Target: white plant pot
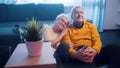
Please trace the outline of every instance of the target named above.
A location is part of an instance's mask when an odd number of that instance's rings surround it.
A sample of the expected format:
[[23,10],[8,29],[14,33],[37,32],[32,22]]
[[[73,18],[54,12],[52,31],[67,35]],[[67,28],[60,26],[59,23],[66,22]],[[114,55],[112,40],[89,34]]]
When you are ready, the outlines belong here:
[[43,43],[41,39],[40,41],[30,42],[26,41],[26,45],[29,57],[30,56],[40,56],[41,54],[42,49],[42,45]]

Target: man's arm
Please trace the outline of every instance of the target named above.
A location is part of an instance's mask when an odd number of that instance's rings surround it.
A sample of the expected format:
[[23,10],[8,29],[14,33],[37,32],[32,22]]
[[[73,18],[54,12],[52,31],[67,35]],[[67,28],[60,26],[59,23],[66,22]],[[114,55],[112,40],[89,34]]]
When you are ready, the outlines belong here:
[[98,33],[97,29],[93,24],[93,27],[91,29],[92,43],[92,48],[94,49],[99,53],[101,49],[102,45],[102,44],[99,33]]

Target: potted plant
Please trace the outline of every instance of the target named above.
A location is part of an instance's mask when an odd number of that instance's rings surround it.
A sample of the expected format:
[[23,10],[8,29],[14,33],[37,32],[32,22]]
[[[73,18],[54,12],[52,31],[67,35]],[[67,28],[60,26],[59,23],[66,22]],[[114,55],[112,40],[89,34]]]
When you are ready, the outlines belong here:
[[28,51],[28,55],[31,56],[40,56],[41,55],[42,45],[42,38],[40,30],[41,29],[40,25],[38,25],[37,21],[33,18],[30,22],[29,20],[26,28],[25,28],[23,33],[22,34],[22,35],[25,39],[26,46]]

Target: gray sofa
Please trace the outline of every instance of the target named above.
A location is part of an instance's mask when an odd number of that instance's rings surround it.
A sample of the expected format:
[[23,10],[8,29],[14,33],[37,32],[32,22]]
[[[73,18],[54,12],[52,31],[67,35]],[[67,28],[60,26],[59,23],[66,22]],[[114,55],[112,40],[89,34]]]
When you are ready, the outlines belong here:
[[[38,5],[31,3],[29,4],[0,4],[0,49],[4,50],[2,51],[1,51],[0,55],[0,66],[3,66],[7,60],[8,58],[9,57],[2,59],[1,58],[2,57],[8,56],[12,53],[17,45],[17,44],[21,42],[19,33],[15,26],[17,25],[21,25],[24,26],[28,23],[26,22],[32,19],[30,18],[34,18],[33,17],[39,21],[41,21],[39,22],[43,25],[44,24],[53,24],[53,22],[58,14],[63,13],[64,13],[64,8],[63,4],[36,4]],[[4,62],[4,63],[1,62],[5,61]],[[8,54],[9,52],[9,55]]]

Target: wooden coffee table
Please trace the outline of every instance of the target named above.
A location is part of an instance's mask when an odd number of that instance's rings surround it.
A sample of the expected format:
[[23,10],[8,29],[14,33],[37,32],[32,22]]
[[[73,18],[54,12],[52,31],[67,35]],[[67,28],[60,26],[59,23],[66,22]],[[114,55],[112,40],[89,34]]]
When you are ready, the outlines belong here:
[[27,49],[25,43],[18,44],[18,45],[13,53],[9,59],[5,66],[5,68],[56,68],[56,61],[53,55],[54,53],[53,48],[52,50],[51,43],[49,42],[44,42],[43,44],[42,51],[42,55],[41,56],[33,57],[28,56]]

